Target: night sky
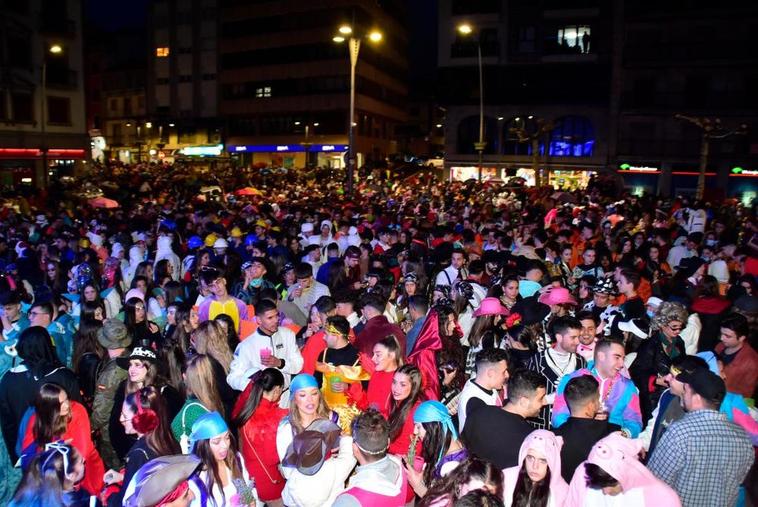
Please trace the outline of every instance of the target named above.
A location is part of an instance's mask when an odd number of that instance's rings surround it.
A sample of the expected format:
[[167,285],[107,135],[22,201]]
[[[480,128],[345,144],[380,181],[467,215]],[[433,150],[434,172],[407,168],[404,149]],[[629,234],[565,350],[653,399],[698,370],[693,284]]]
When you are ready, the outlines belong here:
[[144,28],[146,19],[148,5],[150,0],[109,0],[105,2],[101,0],[84,0],[84,10],[85,22],[93,27],[103,31],[110,32],[126,29],[139,28]]

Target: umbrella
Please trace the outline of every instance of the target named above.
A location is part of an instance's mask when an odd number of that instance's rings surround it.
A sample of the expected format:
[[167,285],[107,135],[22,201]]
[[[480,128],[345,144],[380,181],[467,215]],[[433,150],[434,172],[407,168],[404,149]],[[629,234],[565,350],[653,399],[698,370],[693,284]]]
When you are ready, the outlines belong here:
[[552,193],[551,198],[554,199],[558,200],[564,203],[572,203],[576,202],[576,198],[572,195],[566,192],[557,192],[553,194]]
[[258,190],[252,187],[245,187],[236,191],[235,190],[235,194],[241,196],[258,195],[262,195],[262,193]]
[[98,197],[87,201],[90,205],[96,208],[104,208],[108,209],[117,208],[120,206],[118,202],[114,200],[103,197]]

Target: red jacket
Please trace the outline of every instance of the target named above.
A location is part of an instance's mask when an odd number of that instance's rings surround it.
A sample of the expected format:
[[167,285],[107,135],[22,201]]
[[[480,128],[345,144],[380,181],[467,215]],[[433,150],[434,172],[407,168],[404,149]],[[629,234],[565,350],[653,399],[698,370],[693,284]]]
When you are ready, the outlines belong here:
[[252,415],[239,430],[240,450],[244,459],[246,467],[250,475],[254,480],[262,500],[272,500],[280,498],[285,482],[278,469],[279,459],[276,446],[276,434],[278,426],[283,417],[287,415],[287,410],[279,407],[278,403],[274,403],[262,397],[260,403]]
[[[85,468],[85,474],[80,485],[92,495],[99,495],[103,487],[103,479],[105,468],[101,458],[91,438],[91,430],[89,416],[84,406],[77,402],[70,400],[71,419],[64,433],[55,440],[71,440],[70,445],[75,447],[86,463]],[[25,449],[34,442],[33,429],[37,414],[31,414],[23,440],[23,448]]]
[[[726,378],[726,385],[727,391],[737,393],[746,398],[752,398],[758,382],[758,354],[748,343],[744,343],[743,347],[739,350],[734,358],[729,364],[724,366],[723,372]],[[726,347],[720,342],[715,349],[716,355],[721,355]]]

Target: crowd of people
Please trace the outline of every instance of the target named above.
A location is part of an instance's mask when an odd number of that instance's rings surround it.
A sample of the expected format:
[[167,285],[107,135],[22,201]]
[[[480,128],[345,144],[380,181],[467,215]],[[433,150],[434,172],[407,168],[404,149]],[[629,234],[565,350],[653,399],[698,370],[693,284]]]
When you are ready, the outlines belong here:
[[741,506],[756,501],[755,449],[758,444],[758,414],[754,406],[758,375],[758,219],[755,206],[630,195],[597,183],[582,191],[554,193],[553,189],[438,181],[426,173],[401,179],[385,168],[361,173],[354,195],[346,195],[340,177],[328,171],[276,173],[203,173],[185,165],[97,165],[80,183],[96,184],[119,205],[103,209],[70,188],[54,185],[48,194],[31,197],[7,193],[0,198],[0,418],[0,503],[15,506],[406,506]]

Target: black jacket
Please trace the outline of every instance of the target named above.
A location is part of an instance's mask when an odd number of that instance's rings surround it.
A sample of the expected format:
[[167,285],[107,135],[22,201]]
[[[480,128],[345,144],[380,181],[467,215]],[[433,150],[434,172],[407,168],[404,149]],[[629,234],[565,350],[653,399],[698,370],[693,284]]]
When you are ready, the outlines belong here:
[[23,364],[8,371],[0,381],[0,415],[3,436],[12,463],[16,462],[18,456],[15,451],[19,427],[26,410],[31,406],[42,384],[47,383],[56,384],[64,388],[70,400],[82,402],[77,378],[72,371],[62,366],[51,370],[46,374],[37,377]]
[[681,337],[677,336],[674,340],[671,356],[664,349],[660,330],[648,339],[643,341],[638,349],[637,356],[629,369],[631,377],[640,392],[640,405],[643,421],[649,420],[653,409],[656,405],[661,394],[666,388],[655,384],[655,377],[659,375],[664,376],[669,373],[673,357],[686,355],[685,345]]
[[[134,436],[126,434],[123,426],[120,421],[121,410],[126,397],[126,384],[128,380],[124,380],[119,385],[115,392],[114,401],[110,416],[108,429],[111,443],[119,459],[124,459],[129,451],[136,441]],[[181,409],[184,403],[182,396],[172,387],[166,384],[154,386],[160,390],[166,404],[167,412],[167,421],[170,423]]]
[[97,379],[105,363],[93,352],[88,352],[81,356],[77,365],[78,379],[80,385],[87,409],[91,411],[97,383]]
[[111,495],[108,499],[108,507],[120,507],[123,503],[125,492],[132,478],[143,465],[154,458],[158,457],[158,454],[148,446],[144,436],[133,443],[126,456],[126,464],[124,472],[124,477],[120,491]]
[[570,417],[565,423],[558,428],[553,430],[555,434],[563,438],[563,446],[561,450],[561,472],[565,482],[570,483],[577,467],[587,458],[592,447],[597,441],[615,431],[620,431],[621,427],[607,421]]

